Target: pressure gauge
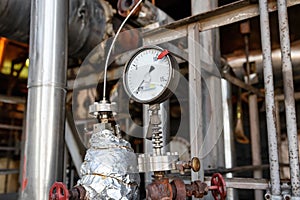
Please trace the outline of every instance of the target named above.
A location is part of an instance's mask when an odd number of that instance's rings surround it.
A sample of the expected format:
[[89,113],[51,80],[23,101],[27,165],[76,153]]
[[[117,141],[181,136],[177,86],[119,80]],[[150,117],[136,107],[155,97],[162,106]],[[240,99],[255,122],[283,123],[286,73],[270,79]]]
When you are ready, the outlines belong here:
[[149,104],[160,103],[164,101],[170,97],[172,93],[176,88],[178,84],[179,78],[178,65],[174,57],[170,54],[168,50],[165,50],[157,46],[148,46],[140,49],[135,53],[127,63],[124,70],[123,79],[124,87],[128,95],[135,101],[140,103]]

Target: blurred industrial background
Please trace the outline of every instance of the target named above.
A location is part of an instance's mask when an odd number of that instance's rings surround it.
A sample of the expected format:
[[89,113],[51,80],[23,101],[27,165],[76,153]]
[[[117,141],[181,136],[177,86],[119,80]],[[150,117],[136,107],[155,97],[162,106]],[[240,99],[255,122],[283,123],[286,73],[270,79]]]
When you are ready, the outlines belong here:
[[[118,82],[122,75],[124,65],[129,58],[126,53],[144,44],[160,45],[174,54],[179,64],[180,73],[197,89],[193,97],[181,79],[176,92],[180,94],[181,99],[174,95],[163,105],[169,107],[162,117],[168,121],[167,140],[169,151],[179,152],[181,160],[187,160],[199,155],[199,145],[194,145],[207,134],[211,134],[204,147],[214,146],[211,151],[200,159],[202,172],[198,176],[188,170],[182,178],[186,181],[206,178],[217,172],[223,175],[227,182],[227,199],[300,199],[300,180],[298,148],[300,109],[300,0],[201,0],[182,1],[178,0],[144,0],[137,11],[129,19],[123,29],[118,44],[120,48],[115,50],[108,72],[108,86],[107,93],[112,101],[122,99],[126,94]],[[106,43],[101,43],[114,35],[130,10],[139,1],[133,0],[1,0],[0,5],[0,200],[21,199],[43,199],[47,197],[51,185],[56,181],[64,182],[69,189],[75,185],[80,177],[80,168],[88,147],[89,131],[95,121],[89,119],[88,110],[90,105],[102,98],[102,78],[95,78],[100,83],[94,87],[86,83],[92,80],[91,75],[96,68],[105,59]],[[136,153],[144,153],[148,148],[142,133],[131,121],[140,126],[145,126],[147,115],[144,105],[131,101],[122,103],[129,105],[130,114],[119,109],[118,117],[124,138],[129,141]],[[148,175],[141,175],[140,200],[146,197],[145,187],[150,182]],[[190,68],[190,62],[202,72],[203,79],[199,78]],[[97,46],[99,55],[95,53],[89,54]],[[199,121],[203,130],[199,131],[196,127]],[[180,177],[180,173],[176,172],[169,176]],[[192,43],[201,43],[202,50]],[[195,99],[201,99],[199,109]],[[216,67],[217,73],[209,72]],[[207,199],[214,198],[208,195]]]

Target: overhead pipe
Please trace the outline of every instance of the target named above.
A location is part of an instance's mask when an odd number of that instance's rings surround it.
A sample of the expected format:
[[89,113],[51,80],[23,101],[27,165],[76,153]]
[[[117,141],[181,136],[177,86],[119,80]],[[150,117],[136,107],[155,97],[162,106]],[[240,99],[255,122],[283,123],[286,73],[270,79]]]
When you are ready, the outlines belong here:
[[271,191],[272,199],[281,199],[280,177],[279,172],[279,163],[278,148],[276,130],[276,123],[274,93],[274,85],[272,65],[271,49],[270,28],[268,8],[268,0],[259,0],[260,21],[261,33],[261,39],[263,58],[263,68],[264,78],[265,92],[266,114],[267,127],[268,139],[269,159],[270,167],[270,173]]
[[64,144],[63,143],[65,111],[67,56],[67,31],[68,1],[56,0],[32,0],[31,14],[30,39],[30,52],[29,50],[30,63],[28,81],[28,94],[25,139],[25,147],[24,151],[23,172],[20,199],[25,200],[35,200],[48,199],[48,192],[52,184],[57,180],[62,180],[62,169]]
[[[103,0],[69,0],[69,11],[68,20],[69,30],[68,34],[69,38],[69,48],[68,46],[69,55],[73,57],[79,57],[83,58],[98,44],[105,38],[113,34],[113,28],[111,22],[110,24],[114,11],[108,2]],[[7,38],[21,42],[28,43],[29,41],[30,14],[31,4],[30,0],[3,0],[0,4],[0,36],[7,37]]]
[[288,142],[289,153],[290,169],[290,173],[292,192],[292,199],[300,199],[300,178],[299,159],[299,155],[297,131],[297,126],[295,106],[293,76],[290,45],[289,28],[286,0],[278,0],[277,3],[278,9],[278,13],[280,40],[281,51],[282,63],[283,83],[284,87],[284,96],[286,119],[287,130]]
[[[243,77],[245,73],[243,66],[246,61],[245,54],[227,54],[229,55],[224,55],[228,63],[234,72],[238,77]],[[254,51],[250,51],[249,54],[249,62],[255,62],[256,69],[257,73],[262,74],[263,70],[263,58],[262,53],[259,49]],[[275,76],[280,75],[282,74],[278,72],[281,72],[281,54],[280,49],[274,49],[271,54],[273,70],[275,74],[274,73]],[[291,44],[291,51],[292,65],[296,66],[300,65],[300,41],[296,41]]]

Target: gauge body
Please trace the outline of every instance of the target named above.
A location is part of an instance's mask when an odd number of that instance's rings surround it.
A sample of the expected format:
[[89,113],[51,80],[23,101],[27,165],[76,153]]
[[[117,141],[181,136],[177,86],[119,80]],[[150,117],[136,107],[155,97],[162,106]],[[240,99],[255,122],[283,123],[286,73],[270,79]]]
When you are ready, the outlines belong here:
[[124,70],[123,77],[123,82],[125,90],[129,96],[131,98],[135,101],[140,103],[149,104],[161,103],[170,97],[176,88],[178,84],[179,79],[178,64],[175,59],[168,51],[156,46],[148,46],[140,49],[135,53],[127,63]]

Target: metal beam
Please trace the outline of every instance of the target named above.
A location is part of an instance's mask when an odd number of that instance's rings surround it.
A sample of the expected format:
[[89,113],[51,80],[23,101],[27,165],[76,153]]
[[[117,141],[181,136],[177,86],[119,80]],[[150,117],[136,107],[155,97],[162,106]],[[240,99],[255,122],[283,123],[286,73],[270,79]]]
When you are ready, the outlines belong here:
[[75,167],[78,175],[81,177],[80,168],[81,170],[81,165],[83,161],[82,156],[80,153],[80,152],[79,148],[75,139],[71,128],[69,124],[68,120],[66,120],[65,129],[65,139],[66,145],[68,149]]
[[26,99],[24,98],[18,97],[14,97],[10,96],[0,95],[0,102],[11,104],[24,104],[26,103]]
[[0,129],[15,130],[21,130],[24,128],[21,126],[10,125],[4,124],[0,124]]
[[[189,26],[188,31],[188,39],[189,61],[189,107],[190,113],[189,111],[190,131],[191,157],[199,157],[200,153],[200,149],[203,142],[203,133],[202,128],[203,130],[202,109],[202,90],[201,69],[197,70],[196,66],[200,66],[199,52],[200,54],[200,47],[199,43],[200,43],[199,29],[198,24]],[[204,170],[202,167],[199,172],[192,172],[192,180],[198,180],[199,178],[203,180],[204,176]]]
[[[275,100],[278,101],[284,101],[285,97],[284,98],[284,94],[279,94],[281,95],[275,95]],[[300,98],[300,92],[295,92],[294,94],[294,98],[295,100],[299,100]]]
[[[188,27],[191,25],[199,24],[199,31],[203,31],[234,23],[247,19],[255,17],[259,15],[259,8],[258,4],[252,4],[247,0],[242,0],[237,2],[225,5],[214,10],[204,13],[185,18],[169,24],[149,31],[145,31],[143,36],[146,43],[154,44],[158,44],[181,38],[187,35],[188,31]],[[273,1],[268,3],[268,11],[272,12],[277,10],[276,2]],[[300,4],[300,0],[287,0],[287,7],[288,7]],[[178,33],[174,35],[174,31]]]
[[14,174],[18,174],[19,173],[19,169],[0,169],[0,175],[5,175]]
[[228,73],[223,73],[223,76],[226,80],[235,85],[246,90],[258,95],[260,97],[264,97],[264,94],[258,89],[248,84],[247,84],[241,80],[233,76]]

